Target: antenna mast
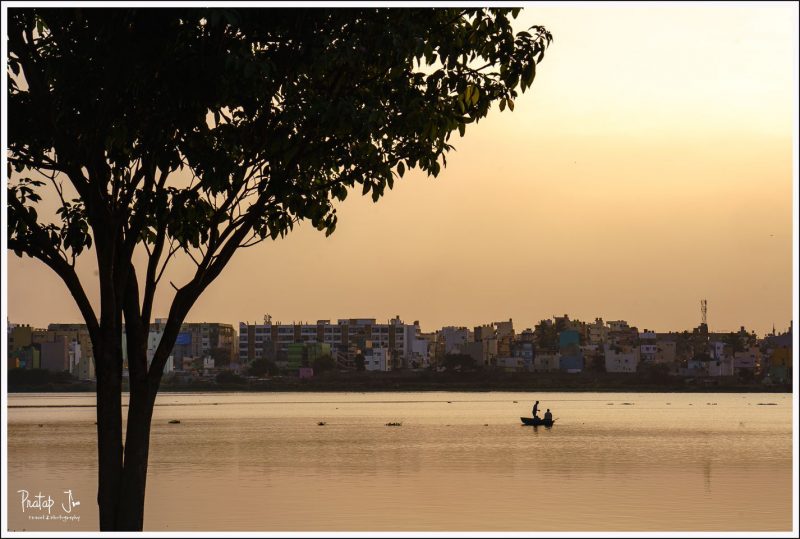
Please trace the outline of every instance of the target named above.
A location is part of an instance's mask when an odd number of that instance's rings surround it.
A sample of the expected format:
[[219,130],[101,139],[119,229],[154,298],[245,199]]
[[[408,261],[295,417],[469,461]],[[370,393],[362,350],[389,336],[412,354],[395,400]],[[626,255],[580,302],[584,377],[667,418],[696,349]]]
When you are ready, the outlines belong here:
[[703,325],[707,326],[707,300],[702,298],[701,303],[701,314],[702,318],[701,320]]

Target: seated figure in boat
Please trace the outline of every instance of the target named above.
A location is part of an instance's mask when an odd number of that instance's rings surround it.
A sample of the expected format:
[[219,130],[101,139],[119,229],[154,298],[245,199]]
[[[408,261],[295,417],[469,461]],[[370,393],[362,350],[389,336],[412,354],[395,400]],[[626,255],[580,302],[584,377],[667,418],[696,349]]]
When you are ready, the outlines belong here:
[[550,411],[550,409],[547,409],[544,415],[544,421],[547,422],[552,422],[552,414]]

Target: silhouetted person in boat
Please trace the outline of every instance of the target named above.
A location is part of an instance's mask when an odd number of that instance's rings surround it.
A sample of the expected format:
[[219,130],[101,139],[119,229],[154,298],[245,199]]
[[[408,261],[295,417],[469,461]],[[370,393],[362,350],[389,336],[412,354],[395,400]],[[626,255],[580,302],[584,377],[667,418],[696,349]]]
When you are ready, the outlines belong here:
[[533,418],[537,418],[538,411],[538,407],[539,401],[537,400],[534,405],[533,408],[532,412]]
[[544,421],[547,422],[552,422],[552,414],[550,411],[550,409],[547,409],[544,415]]

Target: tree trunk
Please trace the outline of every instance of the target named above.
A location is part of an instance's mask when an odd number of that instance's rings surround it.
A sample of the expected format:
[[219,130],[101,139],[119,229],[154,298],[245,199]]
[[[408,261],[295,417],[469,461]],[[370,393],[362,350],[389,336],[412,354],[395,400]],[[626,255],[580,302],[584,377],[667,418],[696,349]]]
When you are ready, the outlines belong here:
[[116,530],[121,531],[142,531],[143,527],[144,504],[148,463],[151,421],[157,388],[149,386],[146,378],[142,380],[131,380],[131,388],[126,435],[124,462],[122,477],[119,509],[117,513]]
[[115,347],[113,331],[103,333],[100,343],[94,343],[97,371],[97,404],[96,408],[98,443],[98,489],[97,500],[99,511],[101,531],[110,531],[115,529],[116,514],[120,503],[120,487],[122,480],[123,458],[121,408],[121,345],[119,337]]

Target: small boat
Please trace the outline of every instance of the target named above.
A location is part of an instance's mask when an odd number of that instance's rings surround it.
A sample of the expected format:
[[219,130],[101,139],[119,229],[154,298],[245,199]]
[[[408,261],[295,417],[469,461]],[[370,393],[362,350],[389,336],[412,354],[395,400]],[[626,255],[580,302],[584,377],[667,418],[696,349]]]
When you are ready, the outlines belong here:
[[537,426],[542,426],[551,427],[555,423],[555,419],[551,421],[546,421],[540,418],[536,418],[520,417],[521,420],[524,425]]

